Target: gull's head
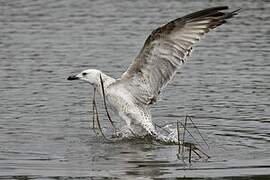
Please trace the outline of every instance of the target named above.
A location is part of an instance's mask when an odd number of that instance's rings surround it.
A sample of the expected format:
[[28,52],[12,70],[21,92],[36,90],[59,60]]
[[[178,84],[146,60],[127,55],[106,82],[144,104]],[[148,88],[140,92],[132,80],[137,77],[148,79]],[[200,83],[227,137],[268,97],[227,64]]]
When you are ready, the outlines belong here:
[[91,84],[92,85],[98,84],[100,81],[100,75],[102,72],[98,70],[94,69],[87,69],[76,75],[69,76],[67,79],[68,80],[82,80],[87,82]]

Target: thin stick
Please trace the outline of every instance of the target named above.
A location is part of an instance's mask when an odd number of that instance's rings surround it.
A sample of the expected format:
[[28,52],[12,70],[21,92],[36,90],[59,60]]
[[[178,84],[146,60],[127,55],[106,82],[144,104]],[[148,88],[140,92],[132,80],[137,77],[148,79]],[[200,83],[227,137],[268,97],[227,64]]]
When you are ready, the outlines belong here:
[[202,135],[199,130],[199,129],[195,124],[191,118],[191,116],[188,116],[189,119],[192,123],[195,128],[198,132],[200,136],[203,140],[206,145],[207,145],[208,149],[210,149],[210,147],[207,142]]
[[107,107],[106,98],[105,100],[105,95],[104,86],[101,74],[100,75],[100,79],[102,90],[103,100],[106,112],[107,115],[110,122],[114,129],[115,131],[115,126],[109,114]]
[[95,103],[96,105],[95,100],[95,96],[96,88],[94,88],[93,98],[92,103],[92,110],[93,114],[92,119],[92,128],[96,135],[97,133],[95,130],[96,126],[95,128],[95,118],[96,114],[95,111],[96,113],[96,108]]
[[93,104],[94,109],[93,107],[94,110],[95,108],[96,119],[98,127],[99,130],[104,139],[111,141],[108,139],[108,137],[107,139],[104,133],[103,133],[101,125],[99,120],[99,116],[96,103],[94,99]]
[[[93,117],[92,122],[93,120],[93,125],[95,125],[96,109],[94,108],[96,108],[94,104],[93,105]],[[95,134],[98,135],[98,132],[96,132],[96,127],[95,126],[92,128]]]
[[92,109],[93,115],[92,128],[95,129],[95,105],[94,107],[95,101],[95,87],[94,90],[92,103]]
[[[96,109],[95,107],[95,112],[97,116],[96,117],[98,128],[100,132],[104,138],[105,139],[107,139],[104,134],[102,130],[102,128],[100,124],[98,113],[97,108]],[[94,102],[95,106],[96,107],[96,105]]]
[[191,152],[192,147],[190,143],[189,152],[189,163],[191,163],[191,154],[192,150]]
[[[184,127],[184,128],[194,140],[199,147],[203,149],[199,142],[196,139],[192,134],[185,126],[184,124],[178,121],[176,122],[177,124],[177,129],[178,145],[179,145],[178,152],[180,155],[181,146],[180,137],[180,133],[179,128],[180,130],[179,122],[180,124],[180,125]],[[165,129],[161,126],[155,123],[154,123],[156,127],[160,128],[161,129],[169,134],[170,133],[169,131]],[[193,149],[190,150],[195,153],[200,159],[201,157],[201,156],[198,152]],[[198,150],[208,158],[210,158],[210,156],[209,156],[204,152],[201,150],[197,148]],[[184,141],[182,145],[184,146]],[[191,147],[191,144],[190,145]]]
[[[182,143],[184,144],[185,142],[184,141],[185,137],[185,133],[186,127],[185,129],[187,121],[187,117],[186,115],[184,126],[183,136]],[[183,156],[184,149],[184,145],[182,147],[181,155],[182,154]]]
[[[183,126],[185,129],[194,140],[196,143],[197,144],[203,149],[202,147],[196,139],[189,130],[185,127],[183,123],[177,121],[176,123],[180,123],[182,127]],[[155,123],[154,124],[154,125],[167,133],[170,134],[170,132],[163,127]],[[179,131],[180,127],[177,127],[177,133],[179,133]]]
[[177,134],[178,140],[177,138],[178,142],[178,154],[180,154],[181,146],[180,141],[180,137],[179,126],[179,122],[177,119]]
[[169,134],[171,133],[163,127],[155,123],[154,124],[155,126],[161,129]]
[[201,157],[199,153],[198,153],[193,149],[192,150],[200,159]]
[[203,154],[208,158],[210,158],[210,156],[208,155],[200,149],[196,149],[199,151]]
[[[202,150],[200,150],[204,148],[199,144],[201,143],[198,143],[198,142],[188,129],[180,122],[180,123],[184,128],[190,135],[192,137],[196,143],[198,145],[201,149],[199,149],[197,148],[199,151],[207,157],[210,158],[210,156],[209,156],[204,152]],[[200,158],[202,157],[198,155],[196,151],[196,153]],[[184,145],[184,142],[183,143]]]
[[192,138],[193,140],[194,138],[194,140],[199,147],[203,149],[201,145],[200,144],[192,134],[181,122],[180,123],[188,133]]
[[[97,123],[97,126],[98,124],[97,128],[101,133],[102,131],[102,130],[99,119],[99,115],[96,102],[95,100],[93,105],[94,107],[96,117],[95,115]],[[99,133],[94,130],[96,129],[93,129],[96,134],[97,134]],[[101,134],[103,134],[102,132]]]

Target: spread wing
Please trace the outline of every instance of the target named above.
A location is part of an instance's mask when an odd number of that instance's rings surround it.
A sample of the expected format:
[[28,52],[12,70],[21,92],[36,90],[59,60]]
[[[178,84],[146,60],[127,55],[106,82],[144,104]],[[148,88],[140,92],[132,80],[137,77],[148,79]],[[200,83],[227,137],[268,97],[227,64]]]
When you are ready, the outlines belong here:
[[165,87],[175,74],[178,68],[183,64],[184,64],[192,49],[192,46],[202,38],[209,31],[225,23],[227,19],[231,18],[236,15],[238,10],[231,12],[220,12],[229,8],[226,6],[221,6],[205,9],[174,20],[154,30],[147,39],[139,54],[126,71],[117,82],[126,88],[136,100],[138,103],[142,103],[147,105],[152,103],[156,98],[162,89]]

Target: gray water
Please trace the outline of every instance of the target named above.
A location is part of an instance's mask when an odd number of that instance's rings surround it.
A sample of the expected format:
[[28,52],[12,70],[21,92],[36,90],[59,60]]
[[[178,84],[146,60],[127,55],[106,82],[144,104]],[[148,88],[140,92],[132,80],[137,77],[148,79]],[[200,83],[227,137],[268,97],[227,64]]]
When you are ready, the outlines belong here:
[[[83,179],[109,177],[128,179],[174,178],[179,177],[239,177],[255,179],[268,179],[270,174],[270,65],[269,57],[270,33],[270,3],[266,1],[179,1],[175,0],[165,1],[109,1],[36,0],[0,0],[0,173],[0,179]],[[153,117],[155,122],[161,125],[183,119],[186,114],[192,115],[211,148],[206,152],[211,156],[210,160],[193,159],[191,164],[176,158],[177,146],[137,141],[127,142],[120,141],[115,143],[107,142],[100,136],[96,136],[90,128],[92,87],[85,83],[67,81],[66,77],[85,69],[92,68],[99,69],[114,77],[119,77],[138,53],[149,33],[155,28],[168,21],[194,11],[216,5],[228,5],[233,9],[242,8],[241,14],[210,34],[197,45],[190,61],[183,66],[173,81],[162,94],[161,99],[153,108]],[[105,128],[109,126],[104,115],[102,124]],[[100,113],[104,112],[100,99],[99,101]]]

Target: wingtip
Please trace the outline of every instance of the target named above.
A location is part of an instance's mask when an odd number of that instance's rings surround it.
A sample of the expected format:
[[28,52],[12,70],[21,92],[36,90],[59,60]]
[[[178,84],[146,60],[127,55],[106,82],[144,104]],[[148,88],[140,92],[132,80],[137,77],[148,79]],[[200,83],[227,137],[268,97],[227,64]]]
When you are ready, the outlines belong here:
[[231,14],[236,15],[243,9],[241,8],[239,8],[231,12]]
[[237,9],[231,12],[224,14],[226,15],[222,18],[224,19],[228,19],[233,17],[237,15],[238,15],[239,11],[240,13],[241,8]]
[[219,16],[223,16],[226,20],[226,18],[230,18],[238,13],[240,9],[234,10],[236,11],[228,12],[222,12],[222,11],[230,9],[229,6],[215,6],[217,7],[213,7],[201,10],[187,15],[182,17],[183,18],[188,20],[192,19],[201,18],[212,15]]

